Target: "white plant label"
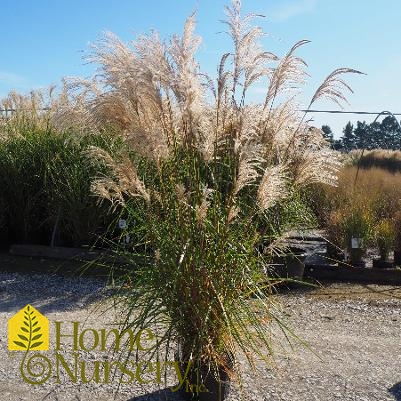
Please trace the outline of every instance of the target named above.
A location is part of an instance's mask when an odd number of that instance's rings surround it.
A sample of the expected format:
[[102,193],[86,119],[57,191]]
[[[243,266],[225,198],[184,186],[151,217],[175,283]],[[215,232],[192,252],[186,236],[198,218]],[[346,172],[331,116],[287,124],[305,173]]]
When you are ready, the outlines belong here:
[[352,238],[351,241],[351,248],[354,249],[358,249],[362,247],[362,238]]
[[127,227],[127,223],[125,219],[120,219],[118,223],[118,227],[121,229],[125,229]]

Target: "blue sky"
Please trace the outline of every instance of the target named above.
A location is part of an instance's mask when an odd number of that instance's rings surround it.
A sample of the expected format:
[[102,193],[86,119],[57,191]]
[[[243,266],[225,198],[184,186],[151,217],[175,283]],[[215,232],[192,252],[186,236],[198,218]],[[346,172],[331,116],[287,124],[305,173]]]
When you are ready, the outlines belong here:
[[[223,7],[229,1],[217,0],[188,0],[184,1],[90,0],[23,0],[18,2],[3,1],[1,5],[0,20],[1,53],[0,66],[0,97],[4,96],[11,90],[26,92],[33,88],[47,87],[51,84],[58,84],[64,76],[90,76],[94,71],[94,66],[86,65],[83,58],[90,42],[96,41],[104,31],[113,31],[125,41],[133,39],[135,35],[157,29],[164,38],[173,33],[180,33],[186,17],[193,11],[197,11],[197,32],[203,39],[198,56],[202,69],[210,73],[214,72],[220,56],[229,46],[226,35],[222,32],[225,28],[219,21],[224,18]],[[347,66],[366,72],[367,76],[352,76],[348,81],[356,92],[349,96],[350,106],[346,106],[344,110],[356,110],[401,112],[401,0],[242,0],[244,12],[252,11],[267,16],[257,21],[269,35],[263,41],[265,49],[282,55],[299,39],[308,39],[312,42],[297,52],[308,63],[310,78],[299,101],[306,103],[321,81],[335,68]],[[345,116],[316,115],[314,125],[329,124],[338,136],[348,120],[356,121],[359,117]],[[337,108],[325,103],[319,103],[315,108]],[[366,121],[372,121],[375,116],[367,116]]]

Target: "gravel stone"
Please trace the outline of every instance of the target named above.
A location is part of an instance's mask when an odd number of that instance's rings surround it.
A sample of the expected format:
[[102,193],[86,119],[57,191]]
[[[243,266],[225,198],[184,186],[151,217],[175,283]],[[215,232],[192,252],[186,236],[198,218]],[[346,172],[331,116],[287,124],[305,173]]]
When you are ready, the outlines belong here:
[[[275,353],[273,365],[268,366],[258,363],[256,373],[247,367],[244,360],[237,360],[244,370],[242,391],[234,384],[228,401],[246,400],[253,401],[388,401],[401,400],[401,289],[390,286],[365,286],[345,283],[327,285],[316,289],[284,291],[274,297],[278,305],[275,311],[276,315],[290,326],[297,338],[292,338],[290,346],[278,327],[272,325],[271,332]],[[47,383],[34,386],[24,382],[19,371],[24,352],[8,351],[7,321],[29,302],[50,320],[51,350],[42,352],[50,359],[54,357],[55,321],[61,321],[72,330],[72,321],[79,321],[83,328],[107,329],[122,316],[108,298],[111,289],[101,280],[86,278],[71,278],[47,274],[25,274],[0,272],[0,350],[1,354],[0,377],[0,399],[6,401],[104,401],[108,400],[133,401],[181,400],[180,395],[172,392],[166,385],[149,384],[141,385],[136,381],[128,385],[118,385],[118,380],[105,384],[74,382],[65,374],[59,376],[61,382],[57,384],[54,369]],[[116,356],[97,350],[86,352],[79,350],[78,359],[89,364],[94,361],[116,360]],[[71,339],[65,338],[60,352],[68,362],[74,360]],[[174,386],[177,381],[173,375],[169,375],[167,385]]]

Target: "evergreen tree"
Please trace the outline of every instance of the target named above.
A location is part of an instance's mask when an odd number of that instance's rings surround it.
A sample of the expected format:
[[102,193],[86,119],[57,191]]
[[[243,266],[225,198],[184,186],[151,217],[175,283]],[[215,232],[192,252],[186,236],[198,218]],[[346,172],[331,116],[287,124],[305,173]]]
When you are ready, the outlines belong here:
[[322,125],[321,129],[323,133],[324,138],[331,144],[333,143],[333,133],[330,127],[331,126],[326,125]]
[[[343,130],[343,136],[339,141],[331,139],[332,149],[341,150],[348,152],[354,149],[380,149],[401,150],[401,127],[397,120],[392,116],[386,116],[381,123],[377,121],[368,124],[364,121],[358,121],[355,128],[349,121]],[[326,126],[321,126],[326,138],[331,132],[330,127]]]
[[347,152],[357,148],[355,135],[354,134],[354,130],[353,126],[349,120],[343,131],[343,135],[342,140],[343,149]]
[[353,136],[355,145],[354,149],[371,149],[375,148],[375,135],[372,139],[372,135],[375,131],[375,127],[367,125],[365,121],[363,122],[358,121],[356,127],[353,131]]
[[344,151],[344,146],[342,140],[343,139],[334,139],[331,148],[338,151]]
[[395,150],[401,148],[401,129],[396,119],[392,116],[388,116],[384,118],[380,126],[381,134],[381,148],[386,149],[390,149]]

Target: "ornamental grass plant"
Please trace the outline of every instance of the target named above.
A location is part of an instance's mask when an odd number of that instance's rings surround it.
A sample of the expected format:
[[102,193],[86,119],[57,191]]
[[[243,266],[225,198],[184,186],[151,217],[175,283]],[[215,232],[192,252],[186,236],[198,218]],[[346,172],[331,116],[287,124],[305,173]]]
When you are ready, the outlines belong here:
[[[340,163],[336,153],[330,150],[320,131],[310,127],[296,111],[292,90],[304,81],[306,63],[296,54],[308,41],[299,41],[281,58],[261,48],[259,43],[263,30],[250,24],[256,15],[240,16],[240,2],[234,1],[226,10],[226,25],[234,47],[221,57],[216,79],[201,72],[194,55],[201,40],[194,35],[195,19],[193,14],[186,22],[182,36],[174,36],[166,43],[156,33],[141,36],[129,46],[110,33],[93,47],[89,59],[99,67],[94,81],[74,82],[71,87],[81,100],[74,110],[80,109],[81,123],[99,132],[104,126],[113,127],[121,133],[135,155],[132,159],[123,154],[113,157],[102,149],[91,148],[90,157],[101,162],[114,173],[97,178],[92,190],[112,208],[120,207],[129,224],[124,232],[131,240],[128,258],[132,267],[124,281],[125,328],[137,329],[163,323],[165,330],[158,340],[158,348],[165,347],[167,352],[178,342],[182,361],[192,361],[199,371],[205,364],[217,373],[219,368],[228,369],[227,356],[241,351],[252,365],[254,355],[269,360],[272,343],[268,324],[277,320],[273,312],[271,292],[274,281],[263,274],[265,264],[287,229],[305,226],[309,214],[299,195],[302,189],[318,182],[334,185]],[[341,78],[344,73],[358,73],[353,69],[341,68],[329,75],[312,98],[311,105],[320,98],[329,98],[337,103],[344,100],[343,89],[350,89]],[[264,101],[259,105],[248,101],[249,88],[262,83],[266,89]],[[75,125],[67,107],[60,118],[64,125]],[[259,252],[261,243],[268,250],[263,255]]]
[[21,126],[21,121],[7,121],[9,131],[6,139],[0,142],[0,205],[2,205],[0,216],[0,235],[1,247],[7,247],[13,243],[29,243],[45,245],[90,246],[95,244],[99,237],[104,236],[113,217],[109,215],[107,207],[99,205],[91,190],[91,182],[101,171],[102,166],[89,163],[84,152],[89,146],[99,146],[113,152],[115,148],[122,147],[122,141],[112,135],[78,136],[73,132],[58,132],[53,128],[42,127],[27,120]]
[[[287,231],[309,225],[311,213],[302,200],[301,191],[314,183],[336,184],[336,174],[341,164],[336,153],[329,148],[320,130],[310,127],[298,112],[294,97],[306,78],[306,63],[296,54],[308,41],[297,42],[282,58],[262,49],[260,43],[264,30],[252,24],[256,15],[241,16],[239,0],[226,7],[225,25],[233,45],[218,61],[217,77],[201,72],[195,56],[201,39],[194,35],[195,14],[187,19],[182,36],[172,36],[169,41],[162,41],[156,32],[140,36],[128,46],[110,33],[93,46],[88,60],[98,66],[98,72],[92,80],[71,80],[62,102],[51,117],[52,124],[60,129],[87,131],[95,135],[113,130],[123,140],[130,151],[111,152],[104,147],[92,146],[86,152],[89,159],[104,166],[91,188],[103,204],[129,222],[121,234],[126,240],[125,250],[118,244],[115,249],[126,258],[130,267],[117,294],[125,309],[124,328],[138,329],[162,325],[164,329],[158,337],[157,350],[165,348],[166,354],[178,345],[180,360],[191,361],[199,373],[205,366],[216,374],[220,370],[233,373],[229,355],[242,353],[252,365],[255,357],[268,361],[272,353],[272,340],[268,324],[275,321],[289,335],[287,328],[274,314],[272,293],[275,280],[264,275],[264,268]],[[345,100],[343,92],[351,88],[343,80],[343,74],[360,72],[347,68],[340,68],[331,73],[317,90],[308,107],[323,98],[339,103]],[[248,92],[255,86],[266,88],[263,101],[257,104],[250,101]]]
[[[317,210],[319,215],[318,219],[319,223],[326,231],[328,239],[331,243],[340,248],[346,247],[349,240],[349,230],[344,231],[344,227],[355,221],[349,217],[355,214],[355,210],[359,216],[366,215],[370,225],[370,232],[365,241],[366,245],[377,247],[378,243],[374,239],[378,234],[374,232],[381,227],[382,221],[391,222],[397,231],[401,192],[401,176],[399,172],[392,173],[387,169],[375,167],[367,168],[361,168],[358,173],[358,177],[356,181],[357,167],[353,166],[344,166],[338,174],[338,187],[319,186],[314,192],[320,194],[315,197],[314,211]],[[396,249],[400,242],[396,240]],[[355,235],[361,230],[356,229]],[[377,150],[376,155],[382,154]],[[393,241],[389,241],[390,248]]]
[[374,229],[374,235],[377,247],[378,247],[380,255],[380,261],[388,261],[389,253],[394,249],[396,234],[396,230],[394,225],[394,221],[391,219],[381,219],[376,225]]
[[59,123],[58,118],[64,109],[68,108],[70,116],[74,109],[72,102],[78,103],[76,98],[69,96],[64,85],[61,91],[52,86],[47,90],[33,91],[28,95],[23,95],[13,92],[0,101],[0,107],[3,111],[0,120],[0,205],[4,205],[0,213],[0,247],[7,247],[13,243],[32,243],[46,245],[93,246],[108,230],[109,225],[117,215],[110,215],[106,207],[99,205],[96,198],[91,191],[91,183],[102,171],[101,164],[89,162],[85,152],[91,146],[97,146],[113,154],[120,151],[125,146],[121,138],[111,130],[103,130],[94,134],[77,123],[71,130]]

